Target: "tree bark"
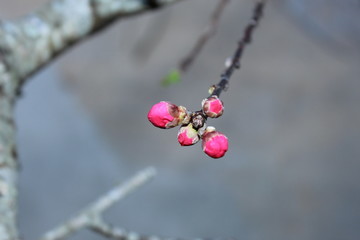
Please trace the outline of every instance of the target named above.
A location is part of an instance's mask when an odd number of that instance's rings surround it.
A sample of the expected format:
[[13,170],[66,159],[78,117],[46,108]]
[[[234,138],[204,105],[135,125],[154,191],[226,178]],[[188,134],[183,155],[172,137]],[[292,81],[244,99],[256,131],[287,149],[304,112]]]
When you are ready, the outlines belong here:
[[13,113],[14,101],[15,103],[16,80],[7,70],[4,64],[0,63],[0,239],[9,240],[18,239],[16,219],[17,207],[17,187],[18,169],[17,154],[15,138],[15,126]]
[[95,0],[53,0],[35,12],[23,18],[16,21],[5,21],[0,23],[0,49],[3,53],[3,58],[11,68],[11,70],[22,82],[67,49],[78,42],[102,29],[121,17],[126,17],[141,13],[145,11],[164,6],[168,4],[180,1],[180,0]]
[[15,240],[19,239],[16,220],[17,210],[17,190],[18,168],[15,137],[15,128],[13,111],[15,103],[23,84],[28,78],[69,48],[109,25],[119,18],[130,16],[177,2],[182,0],[53,0],[35,12],[23,18],[13,21],[0,21],[0,28],[0,240]]

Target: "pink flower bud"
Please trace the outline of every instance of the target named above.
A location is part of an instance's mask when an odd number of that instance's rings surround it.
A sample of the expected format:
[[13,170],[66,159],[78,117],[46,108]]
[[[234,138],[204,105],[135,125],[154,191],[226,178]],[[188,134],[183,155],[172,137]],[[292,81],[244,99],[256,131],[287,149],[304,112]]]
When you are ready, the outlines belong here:
[[179,129],[178,134],[178,139],[179,143],[183,146],[189,146],[194,144],[198,142],[199,141],[199,137],[198,133],[192,126],[192,124],[188,124],[187,126],[183,126]]
[[203,110],[205,114],[209,117],[213,118],[217,118],[221,116],[223,113],[224,109],[223,102],[216,96],[212,96],[208,98],[203,100],[202,105]]
[[219,158],[224,156],[228,149],[228,138],[223,134],[217,131],[208,131],[210,132],[205,132],[202,138],[202,147],[204,152],[209,156],[213,158]]
[[180,124],[187,114],[186,108],[182,107],[183,106],[178,107],[178,106],[169,102],[163,101],[162,101],[158,103],[152,106],[152,107],[148,113],[148,118],[151,123],[155,126],[161,128],[171,128],[176,126]]

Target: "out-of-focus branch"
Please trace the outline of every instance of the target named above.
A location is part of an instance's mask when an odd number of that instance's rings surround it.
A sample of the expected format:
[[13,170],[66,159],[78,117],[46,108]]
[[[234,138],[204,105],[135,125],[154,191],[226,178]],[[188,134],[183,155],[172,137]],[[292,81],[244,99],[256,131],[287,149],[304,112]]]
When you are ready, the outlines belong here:
[[143,170],[133,177],[124,183],[115,187],[86,208],[78,214],[64,223],[52,230],[46,233],[40,240],[58,240],[63,239],[69,236],[75,232],[80,230],[84,228],[89,228],[104,235],[109,235],[110,237],[120,239],[120,236],[127,236],[126,232],[118,230],[114,230],[107,225],[102,219],[102,214],[109,208],[117,202],[136,190],[143,185],[153,178],[156,174],[156,169],[150,167]]
[[37,11],[17,21],[4,21],[0,23],[0,49],[4,53],[2,57],[4,61],[10,67],[11,71],[21,83],[32,74],[71,46],[89,36],[104,28],[117,19],[140,13],[150,9],[158,8],[181,0],[74,0],[53,0]]
[[15,124],[13,111],[15,99],[15,90],[17,87],[16,83],[12,74],[7,71],[8,67],[7,64],[2,61],[4,52],[0,51],[0,240],[18,239],[18,233],[16,224],[17,202],[17,187],[18,173],[17,150],[15,140]]
[[187,71],[189,67],[200,52],[210,38],[215,35],[216,32],[218,27],[218,24],[224,9],[226,5],[230,0],[219,0],[219,1],[213,13],[212,12],[211,18],[209,24],[202,33],[197,40],[195,44],[187,56],[184,57],[181,61],[179,65],[179,70],[183,72]]
[[[62,240],[70,236],[76,232],[85,228],[87,228],[107,238],[117,240],[185,240],[185,238],[171,237],[163,237],[151,235],[145,235],[132,231],[110,225],[103,220],[103,213],[117,202],[124,198],[152,179],[156,174],[155,168],[150,167],[141,171],[126,182],[115,187],[79,213],[59,226],[47,232],[40,240]],[[190,239],[188,240],[203,240],[200,238],[196,238]],[[215,238],[213,239],[206,239],[209,240],[216,240]],[[226,240],[225,238],[217,240]]]
[[[128,231],[122,228],[112,226],[108,224],[101,219],[97,219],[97,221],[93,222],[91,226],[89,228],[93,231],[107,238],[117,240],[165,240],[165,238],[161,238],[156,236],[148,236],[142,235],[136,232],[130,231]],[[180,239],[175,239],[178,240]]]
[[169,72],[162,80],[162,85],[167,86],[179,82],[181,79],[181,75],[187,71],[196,58],[200,53],[203,48],[211,37],[214,36],[217,30],[219,21],[224,10],[226,5],[230,0],[219,0],[216,6],[214,11],[211,15],[209,23],[204,30],[200,35],[196,41],[195,44],[188,54],[180,61],[176,69]]
[[97,233],[102,235],[107,238],[115,240],[233,240],[235,239],[219,238],[187,238],[171,237],[167,237],[151,235],[144,235],[136,232],[130,231],[125,230],[125,229],[109,225],[109,224],[105,223],[102,219],[98,219],[98,220],[92,223],[94,224],[90,226],[90,229]]

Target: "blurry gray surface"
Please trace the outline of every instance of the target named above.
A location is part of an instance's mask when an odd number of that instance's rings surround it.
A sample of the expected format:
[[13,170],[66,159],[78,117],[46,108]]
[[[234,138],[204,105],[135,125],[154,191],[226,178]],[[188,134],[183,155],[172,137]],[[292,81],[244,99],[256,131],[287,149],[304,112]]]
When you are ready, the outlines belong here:
[[[302,26],[315,37],[321,38],[321,42],[328,42],[332,44],[328,47],[338,48],[340,44],[342,50],[346,49],[347,53],[351,53],[360,56],[359,51],[360,53],[360,1],[358,0],[277,0],[283,3],[283,4]],[[337,49],[339,53],[341,49]]]
[[[195,110],[199,108],[201,99],[207,95],[207,88],[218,80],[225,58],[231,54],[252,9],[252,1],[232,1],[221,22],[217,36],[209,42],[181,84],[164,89],[159,86],[159,81],[177,62],[189,48],[206,22],[216,1],[199,0],[184,2],[162,12],[134,18],[115,25],[109,30],[79,46],[60,59],[60,64],[44,72],[31,81],[25,89],[25,98],[17,105],[20,157],[23,167],[21,175],[20,218],[22,232],[25,238],[33,238],[64,220],[120,180],[124,179],[143,166],[152,165],[159,167],[159,175],[153,182],[113,208],[106,217],[114,224],[144,233],[181,236],[212,236],[235,237],[239,239],[317,239],[357,239],[360,235],[360,191],[359,187],[360,151],[360,95],[358,38],[348,36],[349,44],[338,44],[335,50],[325,46],[335,37],[316,38],[290,20],[290,12],[282,12],[296,3],[305,7],[322,1],[288,1],[280,11],[275,4],[266,9],[266,17],[255,34],[253,44],[246,49],[241,71],[235,74],[228,91],[222,97],[226,107],[224,117],[209,122],[230,137],[230,149],[225,158],[217,160],[209,159],[203,154],[199,145],[186,148],[180,147],[176,140],[176,129],[166,130],[156,129],[147,122],[146,115],[151,105],[161,100],[168,100]],[[148,25],[162,17],[170,23],[146,62],[141,62],[133,55],[137,39],[146,37]],[[346,36],[341,33],[347,29],[324,25],[335,36]],[[72,239],[103,239],[84,231]],[[347,13],[354,16],[353,10],[339,9],[338,18]],[[307,19],[307,12],[298,15],[301,22]],[[336,1],[328,1],[326,6],[333,8]],[[315,19],[306,24],[317,25]],[[354,34],[360,25],[354,25]]]
[[26,86],[24,99],[19,102],[17,110],[18,137],[20,157],[22,166],[20,182],[20,223],[23,235],[28,239],[39,237],[41,233],[65,220],[101,193],[110,188],[123,173],[113,160],[120,158],[114,156],[104,143],[95,126],[73,96],[66,92],[59,81],[58,72],[51,67],[40,74]]

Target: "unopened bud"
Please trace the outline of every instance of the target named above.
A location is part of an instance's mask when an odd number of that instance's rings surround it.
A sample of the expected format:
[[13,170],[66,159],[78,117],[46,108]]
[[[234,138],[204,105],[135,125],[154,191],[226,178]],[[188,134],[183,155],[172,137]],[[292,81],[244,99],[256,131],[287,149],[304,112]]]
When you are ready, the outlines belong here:
[[169,102],[163,101],[162,101],[158,103],[152,106],[152,107],[148,113],[148,118],[151,123],[155,126],[161,128],[171,128],[176,126],[180,124],[187,114],[186,108],[181,106],[179,107],[176,105]]
[[228,138],[223,134],[219,132],[209,128],[209,131],[205,131],[205,132],[202,137],[202,147],[204,152],[209,156],[213,158],[220,158],[224,156],[228,149]]
[[203,112],[209,117],[213,118],[217,118],[221,116],[223,114],[224,108],[223,102],[216,96],[215,95],[203,100],[202,104]]
[[181,127],[178,132],[178,139],[179,143],[183,146],[189,146],[194,144],[198,142],[199,140],[199,138],[198,131],[193,128],[192,124],[187,124],[189,125],[183,126]]

